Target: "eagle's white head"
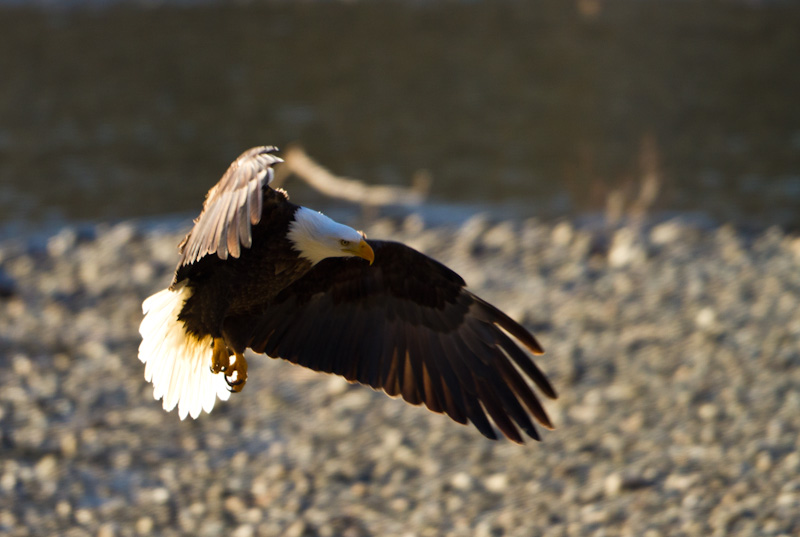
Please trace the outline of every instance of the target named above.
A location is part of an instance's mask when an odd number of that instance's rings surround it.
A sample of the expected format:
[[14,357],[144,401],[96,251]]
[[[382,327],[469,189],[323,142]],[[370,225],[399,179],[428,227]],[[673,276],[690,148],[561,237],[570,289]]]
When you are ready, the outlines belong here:
[[287,236],[301,256],[315,264],[329,257],[345,257],[356,256],[366,259],[371,265],[374,260],[374,252],[364,238],[361,233],[352,228],[338,223],[321,213],[301,206],[294,214],[294,219],[290,224]]

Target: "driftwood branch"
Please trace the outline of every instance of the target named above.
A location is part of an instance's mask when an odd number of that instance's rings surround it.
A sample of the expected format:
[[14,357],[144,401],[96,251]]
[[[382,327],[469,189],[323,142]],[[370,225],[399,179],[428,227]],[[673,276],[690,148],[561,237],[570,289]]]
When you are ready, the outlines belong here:
[[608,194],[606,202],[606,223],[613,227],[627,216],[631,222],[641,225],[645,217],[657,200],[663,181],[663,175],[661,167],[657,142],[653,134],[647,134],[642,138],[639,155],[639,167],[641,175],[639,181],[639,189],[638,196],[632,200],[631,188],[618,188],[613,190]]
[[277,168],[273,186],[278,187],[292,174],[303,180],[313,188],[325,195],[368,206],[401,205],[417,205],[425,201],[431,183],[429,175],[423,172],[416,174],[412,181],[412,187],[406,188],[382,185],[372,186],[351,178],[336,176],[315,161],[299,146],[291,146],[282,154],[285,164]]

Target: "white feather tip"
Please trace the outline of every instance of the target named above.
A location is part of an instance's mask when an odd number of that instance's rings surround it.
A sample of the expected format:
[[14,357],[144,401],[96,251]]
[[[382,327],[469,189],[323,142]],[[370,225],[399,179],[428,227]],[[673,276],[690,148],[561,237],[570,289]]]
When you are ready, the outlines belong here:
[[210,413],[217,399],[228,400],[230,393],[223,375],[210,372],[212,357],[212,338],[208,336],[200,339],[186,333],[183,323],[177,319],[186,299],[191,295],[191,289],[185,285],[179,285],[174,290],[166,289],[152,295],[143,302],[144,317],[139,328],[142,339],[138,354],[140,361],[145,364],[144,380],[152,382],[154,389],[154,399],[163,399],[163,408],[169,412],[177,406],[180,419],[185,419],[187,415],[197,418],[203,410]]

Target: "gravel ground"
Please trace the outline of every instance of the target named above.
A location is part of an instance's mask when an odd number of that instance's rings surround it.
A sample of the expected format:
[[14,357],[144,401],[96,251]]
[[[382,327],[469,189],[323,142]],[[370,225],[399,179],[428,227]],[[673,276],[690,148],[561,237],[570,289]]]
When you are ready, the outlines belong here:
[[426,227],[416,216],[400,222],[379,221],[368,229],[371,236],[401,239],[451,265],[476,291],[531,327],[549,352],[538,360],[562,396],[546,406],[558,428],[523,446],[486,440],[475,430],[364,388],[278,361],[252,357],[247,389],[194,422],[163,411],[145,382],[137,354],[141,299],[169,284],[181,233],[126,223],[81,231],[65,230],[45,241],[0,242],[0,533],[8,535],[126,536],[133,535],[439,536],[688,535],[800,535],[800,308],[800,239],[774,229],[749,237],[727,227],[701,230],[673,221],[650,227],[588,233],[566,223],[490,222],[477,216],[458,229]]

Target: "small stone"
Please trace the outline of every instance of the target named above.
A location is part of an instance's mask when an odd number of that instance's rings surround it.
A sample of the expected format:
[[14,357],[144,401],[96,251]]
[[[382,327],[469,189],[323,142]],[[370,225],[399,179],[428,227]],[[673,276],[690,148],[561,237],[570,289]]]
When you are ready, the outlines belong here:
[[47,252],[52,257],[59,257],[63,256],[69,251],[74,249],[77,243],[78,237],[77,232],[71,228],[65,228],[48,240],[47,245]]
[[72,512],[72,508],[70,504],[66,500],[61,500],[56,504],[55,511],[60,517],[65,518],[69,516]]
[[485,232],[482,238],[484,245],[490,248],[503,248],[507,246],[514,248],[516,248],[516,234],[512,224],[513,223],[506,221],[493,226]]
[[33,367],[31,362],[29,358],[21,354],[14,356],[13,361],[13,368],[14,372],[17,376],[24,377],[29,377],[33,371]]
[[389,504],[392,510],[399,513],[408,511],[410,506],[410,501],[406,498],[398,497],[391,500]]
[[608,256],[609,263],[612,267],[621,268],[630,265],[640,264],[645,261],[646,255],[642,246],[639,241],[635,232],[627,227],[615,232]]
[[225,510],[233,514],[236,514],[245,511],[246,506],[242,499],[237,496],[229,496],[224,502]]
[[719,410],[717,406],[711,403],[706,403],[701,405],[698,409],[698,414],[700,418],[706,421],[713,421],[719,415]]
[[403,438],[403,433],[396,429],[389,429],[384,433],[383,438],[383,448],[389,451],[394,451],[397,447],[401,445]]
[[697,494],[693,493],[689,493],[691,494],[686,495],[681,502],[682,507],[688,509],[692,509],[699,505],[701,501],[701,497]]
[[107,249],[116,248],[123,246],[132,240],[136,235],[136,227],[127,222],[122,222],[112,227],[99,236],[99,244]]
[[158,504],[162,504],[166,503],[169,499],[170,495],[169,490],[164,487],[158,487],[150,491],[150,498],[152,502]]
[[116,534],[115,527],[112,523],[106,523],[102,525],[98,530],[97,537],[115,537]]
[[351,485],[350,489],[350,493],[356,498],[362,498],[366,496],[367,492],[367,487],[363,482],[358,482]]
[[800,453],[795,451],[789,454],[784,458],[783,463],[784,468],[786,471],[793,472],[800,468]]
[[796,261],[800,261],[800,237],[791,240],[789,244],[789,249],[793,254]]
[[53,358],[53,364],[55,368],[59,371],[64,372],[68,370],[72,364],[72,361],[69,356],[63,353],[57,353]]
[[571,242],[574,235],[574,231],[572,225],[568,222],[563,221],[555,225],[551,233],[551,239],[553,244],[559,246],[567,246]]
[[666,245],[675,242],[680,239],[682,228],[678,223],[670,221],[654,226],[650,233],[650,239],[654,245]]
[[465,472],[460,472],[451,477],[451,485],[457,490],[465,491],[471,489],[473,485],[473,480],[471,476]]
[[140,535],[149,535],[152,531],[154,526],[154,522],[152,518],[148,516],[145,516],[138,519],[135,525],[136,532]]
[[132,266],[131,275],[134,282],[141,284],[147,283],[155,277],[155,269],[151,263],[145,262],[138,262]]
[[667,489],[685,491],[695,484],[697,480],[697,475],[695,474],[684,475],[678,474],[670,474],[665,481],[664,486]]
[[619,494],[622,490],[624,481],[622,476],[618,473],[612,473],[605,478],[604,483],[604,488],[606,496],[615,496]]
[[496,528],[487,520],[482,520],[475,528],[474,533],[474,537],[492,537],[497,534],[495,532]]
[[0,527],[12,528],[12,527],[16,526],[17,522],[16,518],[12,512],[8,510],[2,510],[0,513]]
[[11,492],[16,485],[17,481],[15,474],[11,471],[5,471],[0,478],[0,489],[6,492]]
[[464,507],[464,501],[461,495],[449,495],[446,500],[446,507],[449,512],[457,512],[461,511]]
[[705,307],[700,310],[695,317],[695,321],[698,327],[705,330],[711,329],[716,323],[716,315],[713,309],[708,307]]
[[239,470],[244,470],[247,466],[249,457],[246,451],[243,450],[238,452],[230,458],[229,462],[232,468]]
[[602,524],[606,522],[608,518],[608,512],[597,505],[591,504],[584,506],[581,510],[581,520],[586,524]]
[[772,467],[772,458],[769,452],[762,451],[757,454],[755,466],[758,471],[762,472],[768,472]]
[[232,537],[251,537],[255,534],[255,530],[253,526],[249,524],[244,524],[237,527],[231,534]]
[[306,525],[304,521],[300,520],[295,520],[283,533],[284,537],[302,537],[306,532]]
[[35,471],[37,478],[41,481],[49,480],[53,478],[57,470],[58,465],[55,456],[51,455],[47,455],[38,461],[35,467]]
[[473,216],[462,225],[458,232],[455,242],[456,248],[464,253],[471,253],[489,226],[488,217],[484,214],[479,214]]
[[263,518],[263,514],[262,510],[256,507],[253,507],[246,510],[240,517],[241,521],[254,525],[259,523]]
[[486,478],[484,483],[487,490],[497,494],[501,493],[507,489],[508,485],[508,479],[506,473],[496,473]]
[[206,513],[206,505],[201,502],[195,502],[190,505],[188,509],[190,514],[195,517],[199,517]]
[[87,509],[78,509],[75,513],[75,518],[78,523],[82,525],[87,525],[91,524],[94,519],[94,517],[91,511]]
[[337,396],[342,394],[350,388],[351,384],[347,380],[342,377],[336,376],[330,376],[327,380],[326,387],[328,394],[332,396]]

